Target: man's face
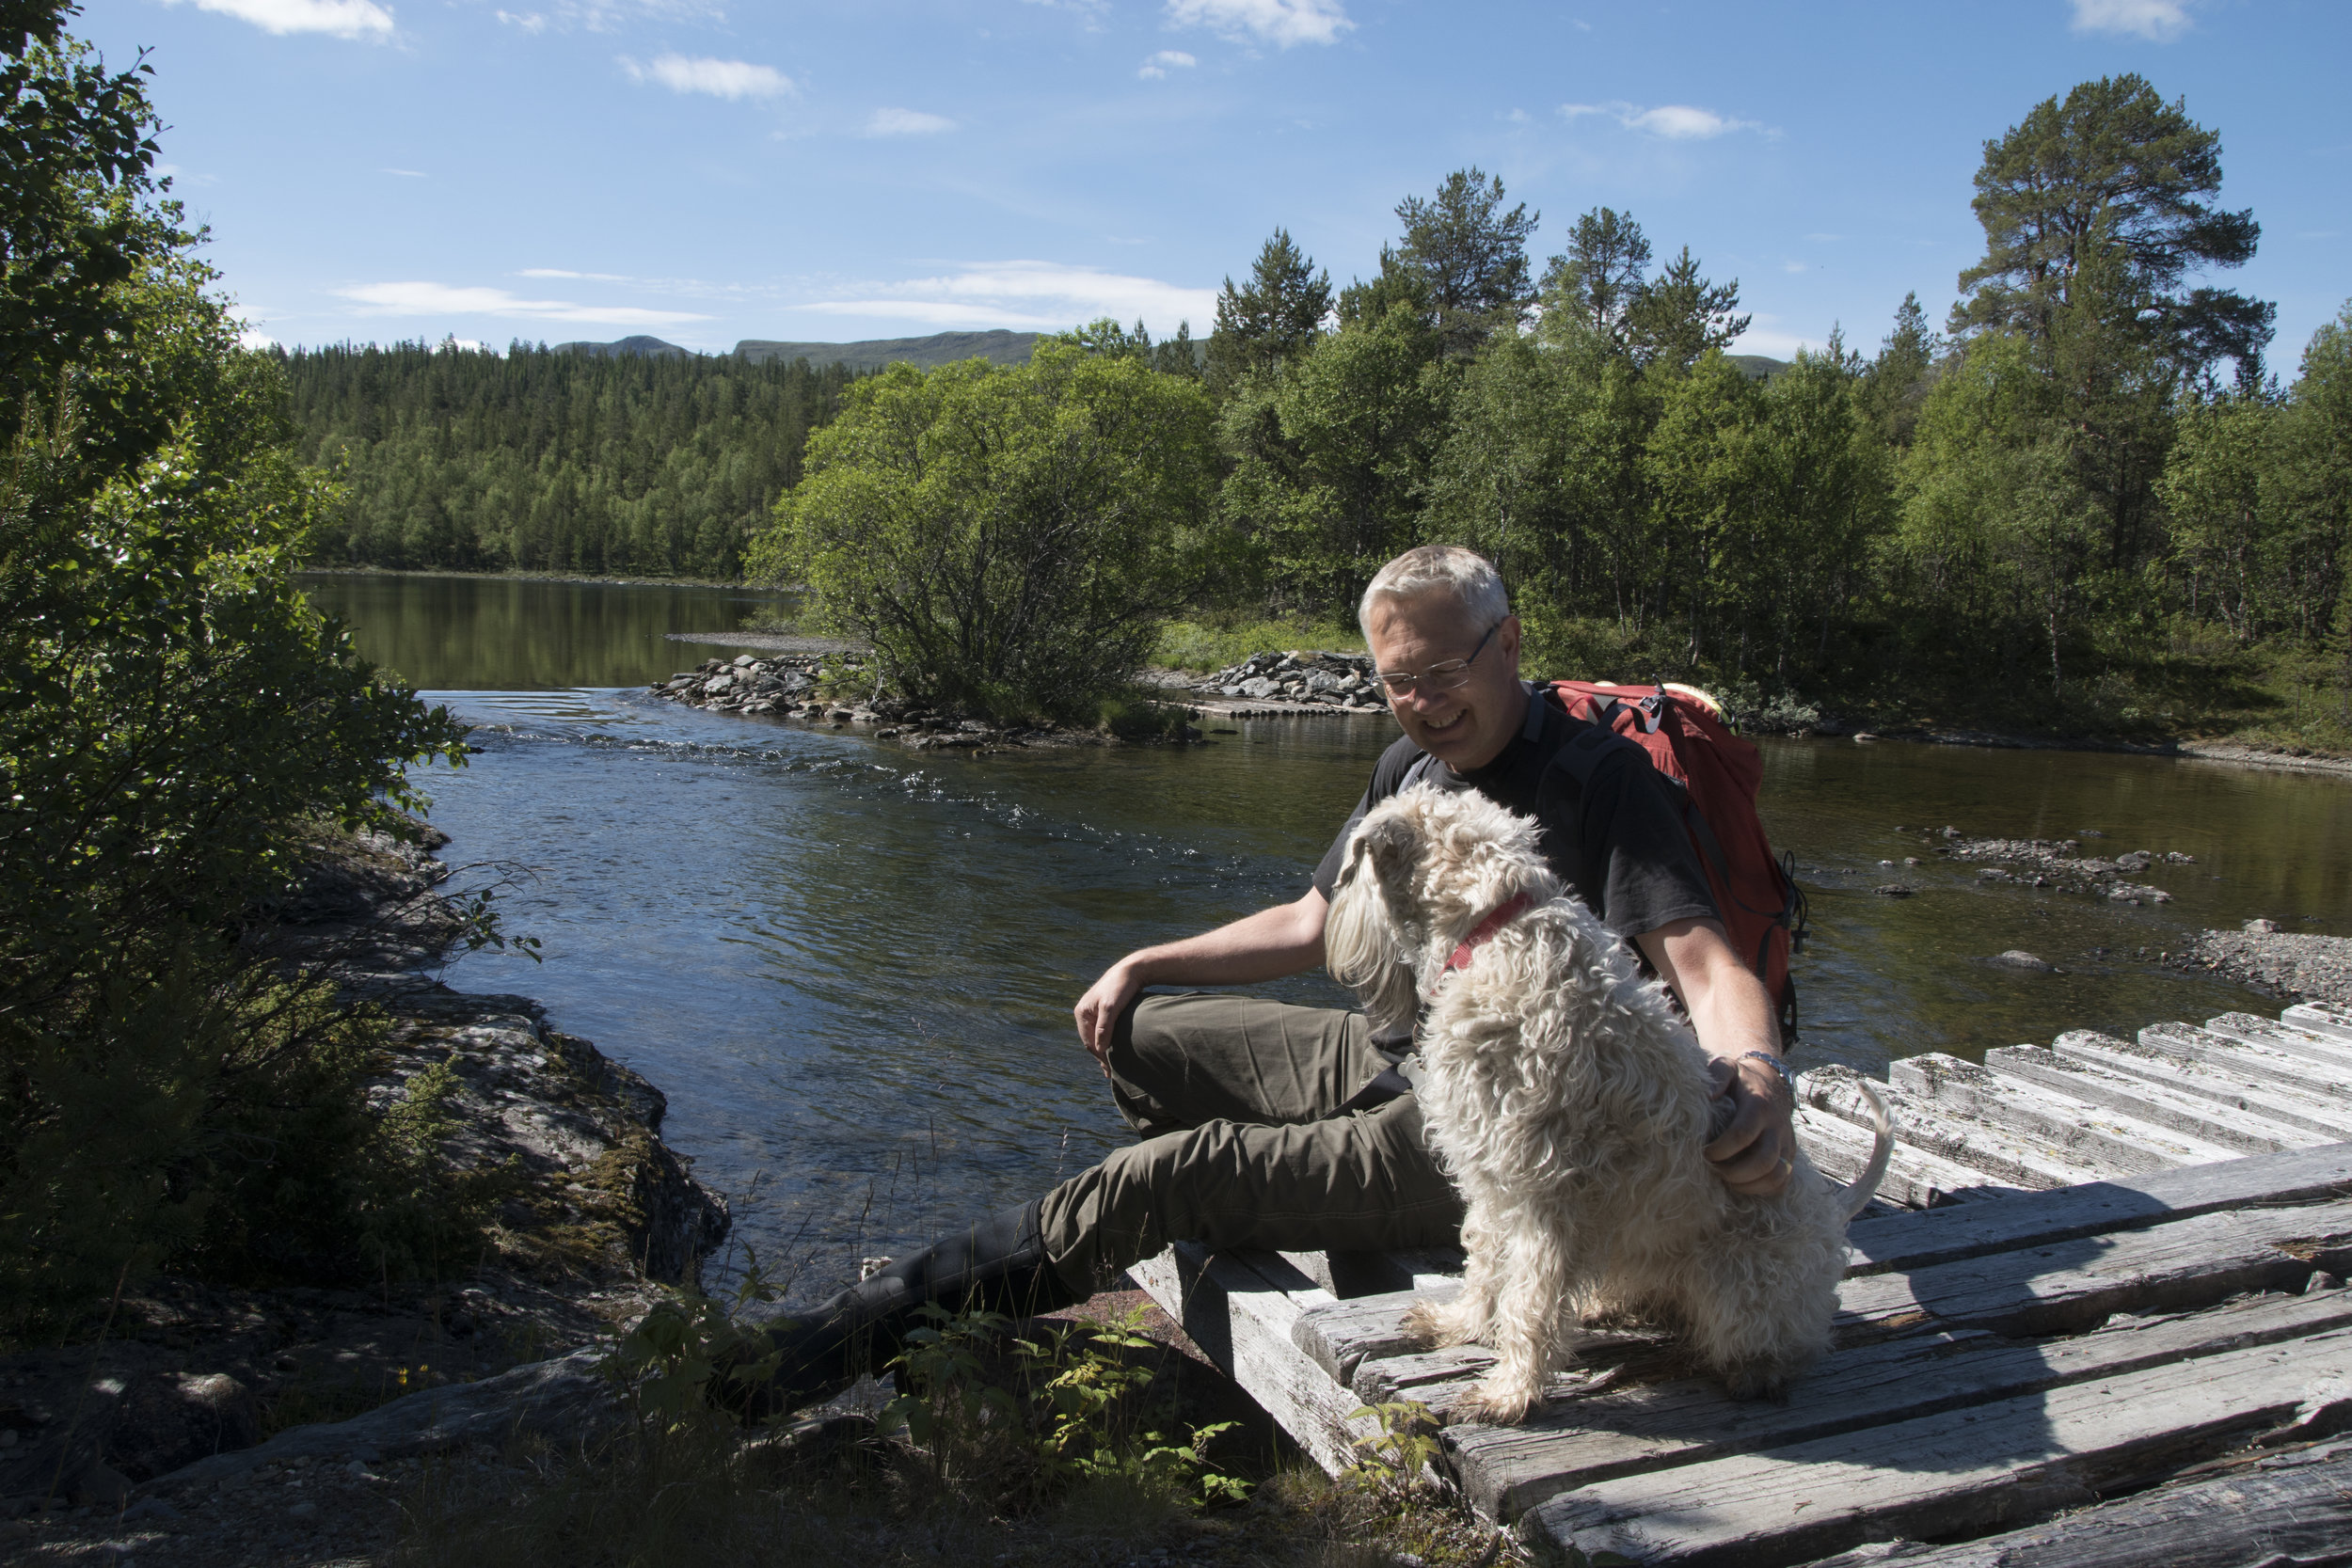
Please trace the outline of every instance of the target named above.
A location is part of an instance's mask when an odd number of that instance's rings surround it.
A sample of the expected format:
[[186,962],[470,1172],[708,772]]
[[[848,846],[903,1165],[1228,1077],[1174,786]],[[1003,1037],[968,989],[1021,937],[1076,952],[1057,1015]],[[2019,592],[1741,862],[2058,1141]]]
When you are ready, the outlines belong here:
[[1451,690],[1436,690],[1429,680],[1418,681],[1409,694],[1389,696],[1390,707],[1408,738],[1458,773],[1491,763],[1524,723],[1527,697],[1518,681],[1519,625],[1515,617],[1505,617],[1480,651],[1490,626],[1472,619],[1454,593],[1434,589],[1409,600],[1384,595],[1376,599],[1365,631],[1378,672],[1421,674],[1436,664],[1475,657],[1467,683]]

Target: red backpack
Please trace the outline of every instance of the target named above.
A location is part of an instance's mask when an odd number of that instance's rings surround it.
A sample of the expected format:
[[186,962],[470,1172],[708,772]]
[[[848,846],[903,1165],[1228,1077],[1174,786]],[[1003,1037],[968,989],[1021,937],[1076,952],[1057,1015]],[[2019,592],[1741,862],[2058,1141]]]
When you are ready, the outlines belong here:
[[[1636,686],[1557,680],[1549,689],[1570,716],[1600,726],[1644,749],[1657,772],[1671,783],[1730,942],[1765,986],[1778,1009],[1784,1048],[1797,1038],[1797,999],[1788,958],[1807,932],[1806,901],[1794,880],[1793,856],[1774,857],[1756,807],[1762,763],[1756,746],[1731,732],[1713,698],[1687,685]],[[1589,775],[1603,753],[1595,746],[1563,746],[1553,761],[1574,775]]]

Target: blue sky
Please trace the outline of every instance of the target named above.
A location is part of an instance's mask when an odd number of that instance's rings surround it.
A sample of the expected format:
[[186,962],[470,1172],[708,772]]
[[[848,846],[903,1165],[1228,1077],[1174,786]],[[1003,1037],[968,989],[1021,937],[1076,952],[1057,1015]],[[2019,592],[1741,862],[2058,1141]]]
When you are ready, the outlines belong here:
[[2137,71],[2223,135],[2226,204],[2253,209],[2265,230],[2256,261],[2218,280],[2280,302],[2274,365],[2290,372],[2306,339],[2352,295],[2351,6],[2341,0],[1987,0],[1980,4],[1443,5],[1392,0],[898,0],[765,6],[709,0],[91,0],[74,26],[118,64],[149,46],[175,189],[214,230],[211,256],[257,334],[280,341],[607,339],[640,331],[708,351],[749,338],[838,341],[976,327],[1057,328],[1103,314],[1207,332],[1216,288],[1280,224],[1340,282],[1374,270],[1399,199],[1475,163],[1540,214],[1538,266],[1581,212],[1604,203],[1635,214],[1664,259],[1688,243],[1713,278],[1737,277],[1755,323],[1740,348],[1781,356],[1843,324],[1850,342],[1875,346],[1907,288],[1939,319],[1981,240],[1967,202],[1983,142],[2083,78]]

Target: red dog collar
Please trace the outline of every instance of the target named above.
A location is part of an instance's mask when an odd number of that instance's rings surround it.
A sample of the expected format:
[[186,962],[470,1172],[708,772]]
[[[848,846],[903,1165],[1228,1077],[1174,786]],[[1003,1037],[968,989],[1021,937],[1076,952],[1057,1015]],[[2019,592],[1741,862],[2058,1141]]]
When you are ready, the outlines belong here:
[[1522,893],[1509,899],[1484,918],[1456,948],[1445,965],[1446,973],[1465,969],[1470,963],[1476,948],[1492,939],[1504,926],[1535,906],[1536,901],[1530,894]]

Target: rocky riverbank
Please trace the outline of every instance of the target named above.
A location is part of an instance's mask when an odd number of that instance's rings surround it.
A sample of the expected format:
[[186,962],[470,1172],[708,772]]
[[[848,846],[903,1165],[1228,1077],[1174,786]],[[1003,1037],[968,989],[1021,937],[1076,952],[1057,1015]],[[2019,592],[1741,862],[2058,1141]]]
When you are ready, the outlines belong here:
[[373,1003],[389,1022],[366,1081],[372,1103],[389,1105],[421,1074],[446,1066],[452,1078],[440,1105],[453,1122],[440,1153],[453,1169],[498,1174],[497,1210],[482,1254],[438,1279],[343,1287],[233,1288],[166,1275],[126,1293],[80,1342],[0,1355],[0,1542],[11,1562],[80,1560],[102,1543],[136,1544],[140,1562],[239,1563],[323,1560],[379,1544],[393,1518],[394,1486],[362,1461],[329,1470],[309,1461],[261,1466],[278,1486],[173,1482],[174,1474],[310,1422],[340,1420],[410,1392],[450,1389],[605,1340],[663,1295],[663,1284],[688,1282],[727,1234],[726,1207],[660,1139],[661,1093],[587,1041],[555,1029],[531,998],[456,992],[424,975],[462,923],[434,890],[442,873],[424,847],[342,840],[323,843],[310,877],[263,940],[326,966],[348,995]]
[[[931,709],[921,704],[882,693],[866,658],[854,654],[781,651],[765,656],[739,655],[731,659],[712,658],[649,688],[660,699],[707,710],[793,721],[836,728],[867,728],[876,739],[894,740],[916,750],[942,749],[974,751],[1127,742],[1177,743],[1202,738],[1199,730],[1182,720],[1200,717],[1190,708],[1168,716],[1175,721],[1143,726],[1137,734],[1118,736],[1104,731],[1035,725],[1005,725]],[[869,694],[862,698],[845,695],[864,688]]]
[[2281,931],[2273,920],[2250,920],[2240,931],[2207,930],[2200,934],[2185,951],[2165,955],[2164,963],[2178,970],[2224,974],[2278,998],[2352,1007],[2352,939]]
[[1369,655],[1295,650],[1283,652],[1266,651],[1204,678],[1187,678],[1186,689],[1204,700],[1243,700],[1255,704],[1278,704],[1366,713],[1386,712],[1387,704],[1374,676],[1375,664]]

